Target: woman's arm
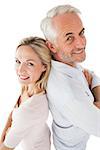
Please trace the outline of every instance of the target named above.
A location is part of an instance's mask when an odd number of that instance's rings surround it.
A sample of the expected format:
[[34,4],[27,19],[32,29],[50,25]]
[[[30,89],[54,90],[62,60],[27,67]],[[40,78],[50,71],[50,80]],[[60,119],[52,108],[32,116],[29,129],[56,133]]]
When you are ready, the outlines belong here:
[[[11,126],[12,122],[12,112],[14,111],[12,111],[9,116],[5,126],[1,135],[0,140],[0,144],[2,144],[4,142],[5,138],[6,135],[8,130]],[[19,98],[14,106],[15,107],[17,107],[19,102]]]
[[0,146],[0,150],[14,150],[14,149],[6,147],[4,144],[1,144]]
[[2,133],[0,140],[0,144],[3,143],[4,140],[7,132],[10,127],[11,127],[12,119],[12,111],[9,116],[5,126]]

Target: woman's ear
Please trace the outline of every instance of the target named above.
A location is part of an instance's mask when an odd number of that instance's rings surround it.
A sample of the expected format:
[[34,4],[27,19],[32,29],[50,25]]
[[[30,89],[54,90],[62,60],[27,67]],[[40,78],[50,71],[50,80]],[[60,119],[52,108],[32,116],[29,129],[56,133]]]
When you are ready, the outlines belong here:
[[47,67],[45,64],[42,66],[42,70],[43,72],[46,71]]
[[49,48],[52,53],[56,53],[57,51],[56,47],[53,45],[55,44],[53,44],[49,41],[47,39],[46,44],[48,48]]

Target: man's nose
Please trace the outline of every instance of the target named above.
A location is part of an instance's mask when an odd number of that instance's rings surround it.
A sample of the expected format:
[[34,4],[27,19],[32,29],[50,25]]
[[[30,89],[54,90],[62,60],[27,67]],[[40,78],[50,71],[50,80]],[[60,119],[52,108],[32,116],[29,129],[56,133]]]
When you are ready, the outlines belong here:
[[86,39],[81,37],[78,37],[75,41],[76,48],[84,48],[86,44]]

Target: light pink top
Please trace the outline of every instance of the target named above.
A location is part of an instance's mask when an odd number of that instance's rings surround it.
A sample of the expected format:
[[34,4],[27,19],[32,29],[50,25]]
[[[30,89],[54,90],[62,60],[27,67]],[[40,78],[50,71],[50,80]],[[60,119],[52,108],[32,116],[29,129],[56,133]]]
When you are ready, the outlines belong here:
[[8,133],[7,134],[6,139],[5,137],[4,145],[10,148],[14,148],[20,143],[21,143],[23,150],[50,150],[50,132],[48,127],[46,123],[46,122],[48,115],[48,104],[47,99],[45,94],[41,94],[43,95],[34,95],[21,104],[18,108],[14,108],[14,110],[12,116],[12,125]]

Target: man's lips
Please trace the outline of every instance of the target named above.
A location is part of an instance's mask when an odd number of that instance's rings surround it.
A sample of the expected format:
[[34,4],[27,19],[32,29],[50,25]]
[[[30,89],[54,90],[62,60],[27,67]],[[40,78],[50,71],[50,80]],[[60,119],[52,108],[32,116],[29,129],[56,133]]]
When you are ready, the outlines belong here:
[[82,50],[79,50],[72,53],[74,54],[80,54],[84,52],[83,48]]

